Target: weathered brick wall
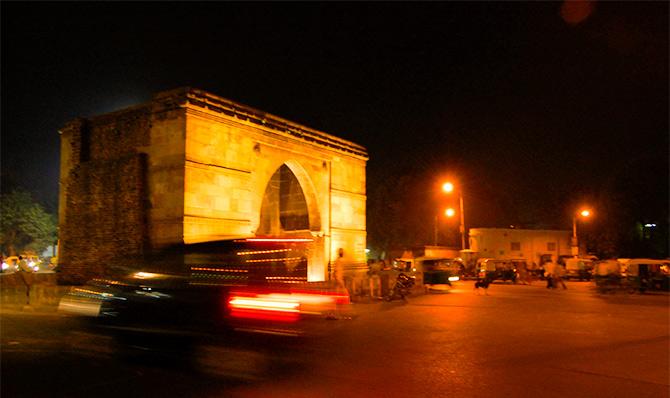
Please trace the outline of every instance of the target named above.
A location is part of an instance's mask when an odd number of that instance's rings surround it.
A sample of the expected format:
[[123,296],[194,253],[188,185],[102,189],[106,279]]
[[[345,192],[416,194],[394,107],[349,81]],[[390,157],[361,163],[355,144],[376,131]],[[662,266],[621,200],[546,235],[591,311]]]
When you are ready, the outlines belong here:
[[147,164],[146,155],[138,152],[138,148],[149,143],[149,114],[144,108],[112,114],[84,122],[72,132],[71,157],[73,163],[68,176],[65,197],[65,213],[60,232],[61,247],[60,252],[61,282],[78,283],[95,276],[104,275],[111,264],[123,264],[135,260],[145,251],[147,243],[146,174]]
[[88,122],[90,135],[90,152],[92,160],[106,160],[119,158],[131,153],[137,153],[138,147],[150,145],[150,130],[151,126],[150,117],[151,110],[148,105],[123,111],[108,114],[93,118]]

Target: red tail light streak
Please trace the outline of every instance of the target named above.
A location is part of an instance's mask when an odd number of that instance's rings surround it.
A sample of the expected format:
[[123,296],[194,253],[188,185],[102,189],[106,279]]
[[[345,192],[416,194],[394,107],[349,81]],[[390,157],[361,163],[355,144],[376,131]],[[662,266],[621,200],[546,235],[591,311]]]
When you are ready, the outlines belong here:
[[349,304],[349,296],[340,293],[330,292],[297,291],[291,292],[258,292],[241,291],[232,293],[228,302],[231,316],[237,318],[247,318],[261,320],[283,321],[290,322],[297,321],[301,315],[319,315],[334,310],[337,305]]
[[284,297],[273,297],[264,294],[252,295],[233,294],[228,302],[231,317],[291,322],[298,320],[300,313],[300,301],[288,299]]

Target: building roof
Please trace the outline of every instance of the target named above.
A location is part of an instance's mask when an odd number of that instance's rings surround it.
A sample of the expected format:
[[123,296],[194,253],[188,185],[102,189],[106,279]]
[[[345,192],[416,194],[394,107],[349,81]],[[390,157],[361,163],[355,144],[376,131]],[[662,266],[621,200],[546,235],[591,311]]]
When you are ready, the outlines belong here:
[[358,144],[312,128],[299,124],[269,113],[216,95],[203,90],[187,87],[161,92],[154,96],[154,101],[160,102],[169,106],[182,106],[187,105],[194,106],[252,123],[280,134],[287,134],[295,138],[320,146],[344,152],[367,160],[368,156],[366,148]]

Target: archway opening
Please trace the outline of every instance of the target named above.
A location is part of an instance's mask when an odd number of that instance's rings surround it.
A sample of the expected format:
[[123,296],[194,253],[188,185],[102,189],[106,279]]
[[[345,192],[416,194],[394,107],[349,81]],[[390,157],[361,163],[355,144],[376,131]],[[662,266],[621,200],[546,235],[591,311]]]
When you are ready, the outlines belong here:
[[310,228],[308,207],[303,190],[297,178],[290,168],[284,164],[271,177],[264,194],[261,207],[260,220],[257,235],[271,235],[275,236],[300,234],[302,232],[308,232]]

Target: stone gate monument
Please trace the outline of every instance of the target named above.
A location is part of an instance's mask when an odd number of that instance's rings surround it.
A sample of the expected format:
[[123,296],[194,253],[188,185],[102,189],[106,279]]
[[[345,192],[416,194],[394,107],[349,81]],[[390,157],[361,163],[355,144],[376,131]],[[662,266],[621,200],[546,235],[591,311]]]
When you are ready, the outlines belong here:
[[59,211],[61,280],[78,282],[102,273],[109,264],[173,244],[260,236],[308,237],[312,240],[308,262],[307,280],[320,281],[328,279],[328,264],[333,262],[338,248],[344,248],[348,264],[364,264],[366,240],[366,149],[359,145],[197,89],[183,88],[157,94],[150,102],[100,116],[72,120],[61,131],[61,150]]

